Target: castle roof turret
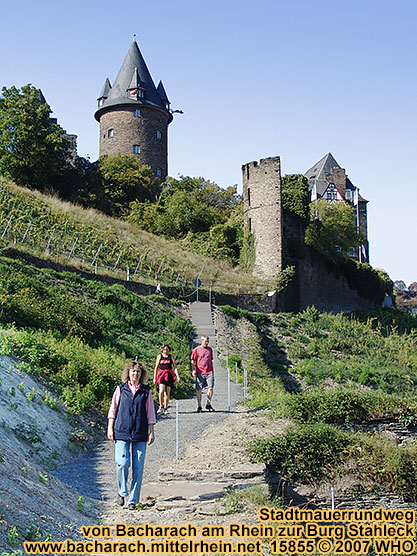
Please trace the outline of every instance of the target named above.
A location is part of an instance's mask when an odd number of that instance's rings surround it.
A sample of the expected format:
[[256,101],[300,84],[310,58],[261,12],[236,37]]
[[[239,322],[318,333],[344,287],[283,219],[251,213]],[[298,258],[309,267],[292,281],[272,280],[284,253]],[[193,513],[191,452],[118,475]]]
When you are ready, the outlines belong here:
[[169,109],[170,102],[165,91],[162,81],[160,81],[157,88],[157,91],[166,108]]
[[172,115],[169,110],[169,103],[164,88],[159,86],[157,90],[138,46],[134,39],[112,87],[107,78],[99,99],[99,107],[95,114],[96,121],[100,121],[100,115],[109,108],[126,105],[145,105],[163,110],[169,113],[169,123],[172,119]]
[[100,94],[97,100],[99,101],[107,98],[109,93],[111,89],[111,84],[108,78],[106,78],[106,79]]

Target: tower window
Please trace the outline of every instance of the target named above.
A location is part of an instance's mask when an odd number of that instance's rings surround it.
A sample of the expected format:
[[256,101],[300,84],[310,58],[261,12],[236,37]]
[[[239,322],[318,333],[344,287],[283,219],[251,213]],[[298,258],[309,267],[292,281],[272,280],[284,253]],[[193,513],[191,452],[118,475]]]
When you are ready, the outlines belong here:
[[250,207],[251,203],[250,192],[250,188],[248,188],[247,191],[248,206]]
[[140,145],[133,145],[133,154],[139,154],[140,152]]
[[135,109],[133,113],[134,117],[139,117],[137,118],[141,117],[141,113],[140,109]]
[[162,170],[161,168],[157,168],[156,173],[157,177],[161,177],[162,175]]
[[109,129],[107,133],[107,137],[110,138],[114,137],[114,129]]
[[252,227],[251,218],[248,219],[248,224],[249,232],[252,232]]
[[158,141],[159,139],[159,142],[162,138],[162,134],[160,130],[157,130],[156,133],[156,137]]

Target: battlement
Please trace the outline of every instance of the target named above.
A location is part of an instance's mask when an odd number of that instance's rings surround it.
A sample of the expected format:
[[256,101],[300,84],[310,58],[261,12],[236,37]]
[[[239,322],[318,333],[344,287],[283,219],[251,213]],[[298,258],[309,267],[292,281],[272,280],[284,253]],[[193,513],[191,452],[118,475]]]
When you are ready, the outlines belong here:
[[268,278],[275,278],[282,268],[282,219],[280,157],[270,157],[242,165],[244,216],[245,229],[254,236],[255,256],[254,273],[261,277]]

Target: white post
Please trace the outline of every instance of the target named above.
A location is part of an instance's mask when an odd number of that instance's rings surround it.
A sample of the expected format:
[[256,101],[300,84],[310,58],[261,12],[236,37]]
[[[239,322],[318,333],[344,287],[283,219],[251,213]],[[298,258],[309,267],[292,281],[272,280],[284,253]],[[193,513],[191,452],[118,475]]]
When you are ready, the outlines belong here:
[[230,413],[231,407],[231,383],[230,370],[228,365],[227,370],[227,378],[228,396],[228,410]]
[[49,250],[50,245],[54,234],[55,230],[52,230],[52,231],[51,235],[47,244],[46,250]]
[[245,367],[244,372],[244,397],[245,399],[248,395],[248,391],[247,376],[247,371]]
[[102,243],[101,243],[95,255],[91,264],[93,267],[96,263],[96,261],[99,253],[103,245]]
[[130,279],[130,271],[128,266],[127,269],[126,281],[129,281]]
[[25,240],[27,235],[32,224],[30,221],[29,223],[24,234],[22,240],[22,244]]
[[77,236],[74,242],[70,252],[67,258],[67,260],[70,260],[72,256],[76,245],[78,241],[78,236]]
[[176,278],[174,286],[175,285],[177,285],[178,281],[183,269],[184,265],[184,263],[182,263],[182,264]]
[[162,259],[157,272],[156,274],[159,275],[160,272],[162,268],[165,258],[165,257]]
[[134,279],[140,266],[142,261],[145,254],[146,253],[142,253],[136,267],[132,278]]
[[120,252],[118,256],[115,264],[113,268],[113,271],[116,270],[118,264],[120,259],[123,252],[123,250],[121,251]]
[[331,506],[333,511],[335,508],[335,504],[334,491],[334,487],[331,487]]
[[6,233],[12,219],[13,215],[11,214],[6,226],[2,234],[1,239],[3,239]]
[[179,402],[180,401],[176,400],[176,460],[180,459],[179,458]]
[[238,365],[236,360],[235,365],[235,372],[236,380],[236,384],[238,384]]

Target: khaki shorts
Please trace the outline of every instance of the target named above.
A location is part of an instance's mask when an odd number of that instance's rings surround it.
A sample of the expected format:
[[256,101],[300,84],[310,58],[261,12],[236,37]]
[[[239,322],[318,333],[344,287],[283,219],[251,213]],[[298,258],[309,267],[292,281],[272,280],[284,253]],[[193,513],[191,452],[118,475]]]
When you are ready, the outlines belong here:
[[195,379],[195,384],[196,390],[201,390],[206,387],[211,388],[215,387],[214,386],[214,373],[207,374],[203,374],[197,373]]

